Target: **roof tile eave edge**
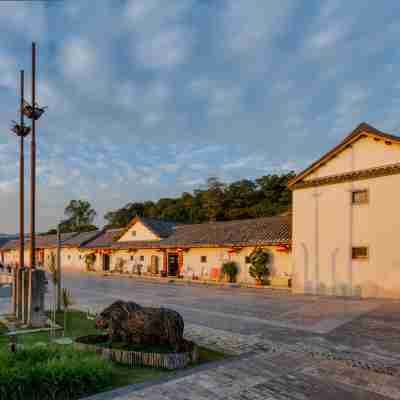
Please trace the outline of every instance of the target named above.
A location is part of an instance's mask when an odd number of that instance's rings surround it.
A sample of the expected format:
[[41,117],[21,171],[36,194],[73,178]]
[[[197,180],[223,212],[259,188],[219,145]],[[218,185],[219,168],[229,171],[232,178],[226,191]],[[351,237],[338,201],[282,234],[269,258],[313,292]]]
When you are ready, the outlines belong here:
[[352,143],[365,133],[377,136],[379,136],[384,139],[399,142],[400,144],[400,137],[381,131],[366,122],[362,122],[339,143],[330,150],[324,154],[306,168],[301,171],[293,178],[289,181],[287,185],[289,189],[295,189],[295,186],[300,182],[316,168],[322,163],[320,162],[326,162],[334,154],[347,146]]
[[328,176],[314,179],[307,181],[301,181],[295,184],[290,188],[293,190],[307,188],[311,187],[327,185],[340,183],[381,177],[386,176],[395,175],[400,173],[400,162],[395,164],[390,164],[372,168],[343,173],[344,174],[332,175]]

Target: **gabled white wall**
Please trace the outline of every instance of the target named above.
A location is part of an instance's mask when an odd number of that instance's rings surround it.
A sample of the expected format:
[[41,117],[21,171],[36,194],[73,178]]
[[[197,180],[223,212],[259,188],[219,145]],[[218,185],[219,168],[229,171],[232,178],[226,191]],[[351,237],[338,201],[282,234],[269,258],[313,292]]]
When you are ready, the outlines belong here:
[[[160,240],[160,238],[148,229],[142,222],[138,221],[117,241],[121,242],[132,241],[139,241],[156,240]],[[135,230],[136,234],[134,237],[132,234],[133,230],[134,232]]]
[[344,150],[304,179],[306,181],[311,179],[340,174],[357,170],[367,169],[400,162],[400,145],[394,143],[390,145],[386,144],[384,140],[376,141],[373,137],[369,136],[369,137],[359,139],[351,145],[351,147]]

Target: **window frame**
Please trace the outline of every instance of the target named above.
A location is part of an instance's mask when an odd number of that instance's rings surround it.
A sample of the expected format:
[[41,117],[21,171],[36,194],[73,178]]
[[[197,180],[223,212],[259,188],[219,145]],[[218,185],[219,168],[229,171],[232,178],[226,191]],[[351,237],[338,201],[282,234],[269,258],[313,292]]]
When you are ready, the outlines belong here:
[[131,232],[131,236],[136,237],[137,235],[137,231],[136,230],[132,230]]
[[207,263],[207,256],[205,255],[201,255],[200,258],[200,263]]
[[[369,189],[353,189],[355,190],[351,190],[351,203],[353,206],[369,204],[370,198],[369,193]],[[366,199],[362,201],[355,201],[355,195],[359,194],[361,193],[365,193],[366,195]]]
[[[368,260],[370,255],[369,248],[369,246],[352,246],[352,260]],[[354,253],[355,249],[366,249],[366,255],[355,255]]]

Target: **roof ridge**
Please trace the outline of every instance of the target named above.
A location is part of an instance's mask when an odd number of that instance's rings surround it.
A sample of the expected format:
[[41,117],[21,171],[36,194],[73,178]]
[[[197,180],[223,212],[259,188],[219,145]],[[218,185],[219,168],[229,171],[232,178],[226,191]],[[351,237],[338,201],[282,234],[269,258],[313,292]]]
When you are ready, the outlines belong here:
[[294,185],[300,180],[307,176],[316,169],[322,164],[329,161],[336,153],[341,151],[346,146],[355,138],[363,132],[364,132],[379,136],[386,139],[400,142],[400,136],[393,135],[379,130],[366,122],[362,122],[359,124],[336,145],[307,167],[300,172],[292,179],[288,183],[288,187],[290,188]]

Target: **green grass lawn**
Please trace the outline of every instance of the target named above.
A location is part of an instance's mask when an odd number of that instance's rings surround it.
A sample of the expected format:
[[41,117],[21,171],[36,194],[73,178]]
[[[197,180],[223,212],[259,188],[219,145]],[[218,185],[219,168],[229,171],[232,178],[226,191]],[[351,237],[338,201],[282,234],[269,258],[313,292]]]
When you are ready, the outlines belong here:
[[[112,385],[111,389],[168,376],[173,376],[177,372],[145,367],[137,367],[133,368],[118,364],[112,363]],[[67,323],[66,336],[73,338],[94,334],[102,334],[96,329],[94,321],[86,319],[86,313],[76,310],[72,310],[67,313]],[[18,335],[18,343],[27,347],[32,346],[39,342],[47,344],[52,341],[49,332],[41,332],[37,333]],[[226,355],[210,349],[199,347],[199,365],[207,362],[220,360],[227,357]],[[8,350],[9,337],[1,335],[2,329],[0,324],[0,353]],[[64,316],[62,312],[56,314],[56,320],[59,325],[63,326],[64,322]],[[63,345],[58,345],[62,352]],[[58,335],[62,335],[61,331]]]
[[0,335],[2,335],[7,332],[7,329],[5,325],[0,322]]

